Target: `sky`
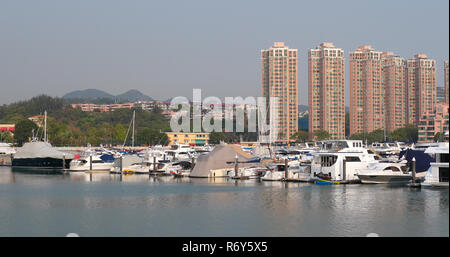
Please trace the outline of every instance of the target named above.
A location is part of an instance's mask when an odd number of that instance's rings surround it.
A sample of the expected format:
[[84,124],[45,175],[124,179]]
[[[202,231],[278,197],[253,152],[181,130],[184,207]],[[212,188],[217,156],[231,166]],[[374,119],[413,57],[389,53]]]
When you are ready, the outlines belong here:
[[[376,0],[252,1],[214,1],[191,1],[87,0],[0,0],[0,105],[28,99],[39,94],[44,94],[61,97],[69,91],[95,88],[117,95],[131,89],[136,89],[156,99],[163,100],[177,96],[192,97],[192,88],[201,88],[203,97],[216,96],[222,99],[227,96],[261,96],[260,50],[269,48],[275,41],[283,41],[286,45],[299,50],[299,104],[307,104],[307,52],[322,42],[330,42],[345,51],[347,72],[349,53],[362,45],[370,45],[378,51],[390,51],[408,59],[419,53],[424,53],[437,61],[437,86],[444,86],[443,62],[449,59],[449,0]],[[348,106],[348,73],[346,72],[346,102]]]

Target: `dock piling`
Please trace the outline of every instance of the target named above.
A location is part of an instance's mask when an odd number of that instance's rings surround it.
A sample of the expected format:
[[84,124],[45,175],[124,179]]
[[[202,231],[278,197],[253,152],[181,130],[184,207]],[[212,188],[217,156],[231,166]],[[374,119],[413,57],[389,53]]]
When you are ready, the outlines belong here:
[[416,161],[415,157],[413,157],[412,162],[412,182],[407,186],[415,188],[419,188],[421,185],[420,183],[416,183]]
[[284,172],[285,170],[284,179],[286,182],[288,179],[288,158],[286,158],[284,164],[285,162]]
[[342,176],[343,174],[342,181],[346,181],[346,162],[347,162],[344,156],[343,165],[343,172]]
[[123,171],[123,158],[121,154],[120,158],[119,163],[120,161],[120,172],[122,175]]
[[238,157],[236,154],[235,159],[235,177],[236,177],[240,176],[238,174]]

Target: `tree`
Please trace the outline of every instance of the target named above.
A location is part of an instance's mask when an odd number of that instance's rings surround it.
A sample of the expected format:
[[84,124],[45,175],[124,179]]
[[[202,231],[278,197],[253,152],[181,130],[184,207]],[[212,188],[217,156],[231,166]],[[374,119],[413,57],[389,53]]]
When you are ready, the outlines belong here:
[[390,139],[394,141],[400,141],[413,142],[417,142],[418,138],[418,129],[416,126],[409,124],[404,127],[400,128],[399,128],[393,131],[390,136]]
[[330,138],[329,132],[324,130],[318,130],[314,132],[314,137],[315,135],[316,139],[320,141],[321,140],[325,140]]
[[167,134],[159,131],[155,129],[147,128],[143,128],[138,132],[137,136],[137,140],[142,146],[142,144],[147,145],[158,145],[156,144],[166,145],[170,142],[169,141]]
[[14,138],[15,142],[19,145],[21,145],[25,142],[29,141],[29,139],[33,136],[33,130],[36,135],[38,127],[34,122],[33,122],[27,119],[24,119],[15,124],[15,133]]
[[227,137],[224,132],[214,132],[214,131],[209,134],[209,143],[212,144],[219,144],[221,140],[227,142]]
[[11,143],[13,143],[13,136],[11,132],[9,131],[2,131],[0,134],[0,142]]
[[127,130],[125,129],[123,125],[119,123],[119,124],[116,125],[113,132],[113,140],[114,142],[119,144],[122,145],[124,140],[125,140]]
[[291,139],[298,143],[302,143],[308,141],[310,137],[310,136],[309,132],[303,130],[299,130],[299,131],[292,135]]
[[445,134],[441,132],[437,132],[434,137],[433,140],[436,142],[441,142],[445,140],[444,135]]

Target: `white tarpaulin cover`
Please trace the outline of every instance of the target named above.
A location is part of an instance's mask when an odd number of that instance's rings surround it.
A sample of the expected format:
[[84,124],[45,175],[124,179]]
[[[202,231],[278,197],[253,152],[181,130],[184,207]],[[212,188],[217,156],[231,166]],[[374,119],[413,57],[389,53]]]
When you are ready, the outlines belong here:
[[[138,164],[142,163],[143,160],[139,157],[136,155],[126,155],[122,157],[122,167],[125,168],[134,164]],[[114,167],[120,167],[120,158],[116,158],[114,161]]]
[[[238,156],[238,161],[241,162],[249,161],[253,157],[251,154],[244,152],[240,146],[236,145],[218,145],[208,154],[199,156],[191,173],[189,177],[208,177],[210,170],[215,169],[229,168],[234,167],[234,163],[236,155]],[[254,165],[254,163],[250,164],[241,164],[240,162],[239,167],[243,167],[251,165]]]
[[15,159],[39,158],[48,158],[63,159],[64,154],[66,159],[73,159],[74,155],[69,153],[65,153],[54,149],[49,142],[36,141],[38,142],[28,142],[24,144],[21,148],[19,148],[14,156]]

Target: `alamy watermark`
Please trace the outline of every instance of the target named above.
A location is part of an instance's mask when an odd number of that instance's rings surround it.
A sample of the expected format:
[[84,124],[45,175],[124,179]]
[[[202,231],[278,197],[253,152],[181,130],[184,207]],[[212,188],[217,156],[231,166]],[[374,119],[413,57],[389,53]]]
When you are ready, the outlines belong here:
[[[278,97],[224,97],[224,104],[221,99],[217,97],[211,96],[202,99],[201,89],[193,89],[192,103],[185,96],[179,96],[172,99],[170,105],[170,109],[177,111],[172,117],[170,123],[171,131],[177,132],[257,132],[260,143],[271,143],[276,141],[279,137],[279,128],[278,124],[280,100]],[[247,126],[244,125],[247,120]]]

